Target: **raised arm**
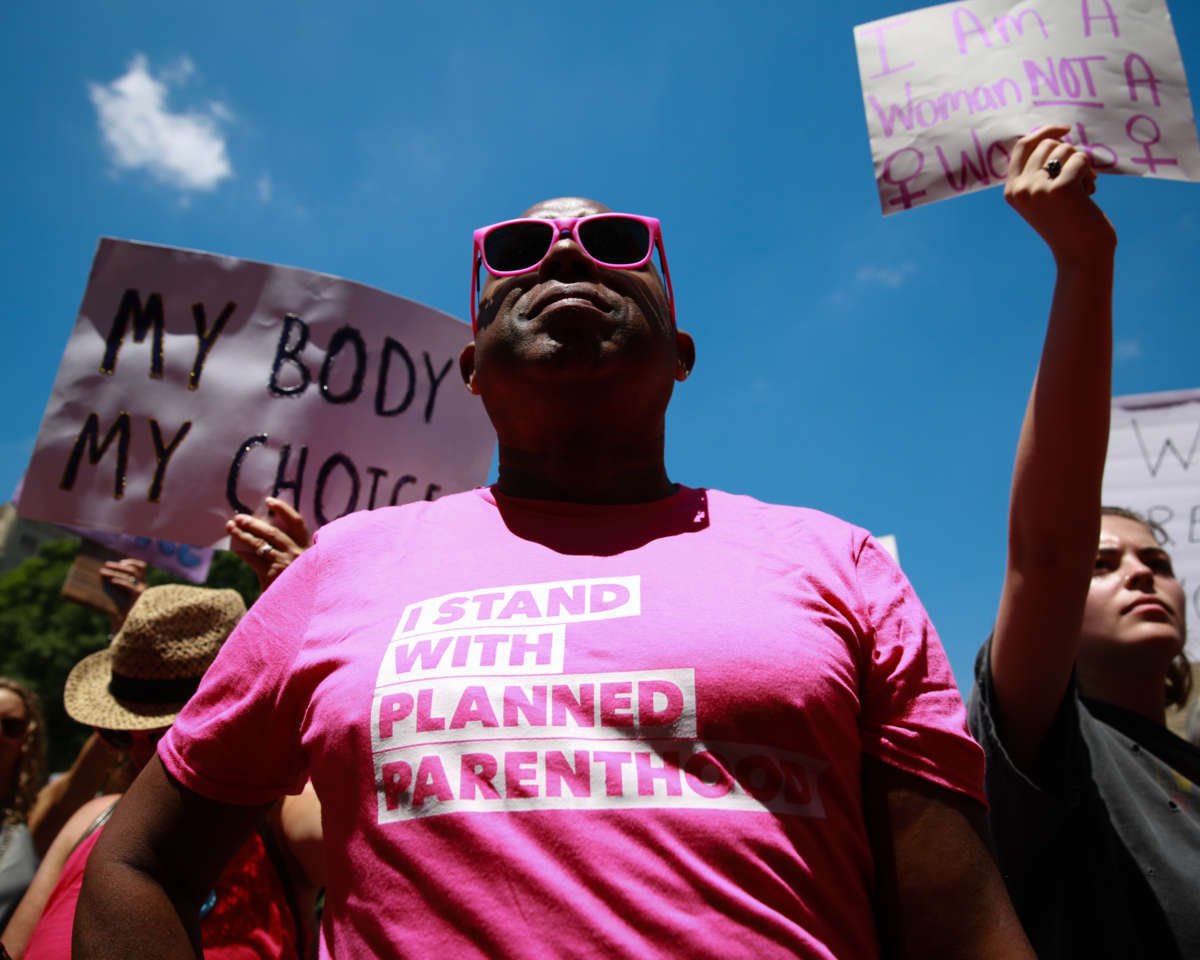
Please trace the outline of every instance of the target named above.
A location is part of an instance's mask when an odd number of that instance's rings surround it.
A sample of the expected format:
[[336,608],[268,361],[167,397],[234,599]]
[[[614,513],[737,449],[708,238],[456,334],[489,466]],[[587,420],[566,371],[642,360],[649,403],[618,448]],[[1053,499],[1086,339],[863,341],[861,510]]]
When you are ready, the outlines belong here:
[[174,781],[155,756],[126,793],[89,858],[75,919],[72,956],[80,960],[116,960],[131,957],[180,960],[200,956],[199,910],[225,865],[265,813],[267,807],[224,804],[206,799]]
[[1057,139],[1067,133],[1067,127],[1047,127],[1016,142],[1005,192],[1007,200],[1044,239],[1056,260],[1057,277],[1042,355],[1020,433],[1012,481],[1007,565],[991,650],[991,664],[1000,732],[1014,761],[1028,771],[1067,688],[1079,641],[1083,610],[1098,539],[1101,483],[1109,428],[1113,262],[1117,236],[1108,220],[1091,199],[1096,177],[1083,153]]

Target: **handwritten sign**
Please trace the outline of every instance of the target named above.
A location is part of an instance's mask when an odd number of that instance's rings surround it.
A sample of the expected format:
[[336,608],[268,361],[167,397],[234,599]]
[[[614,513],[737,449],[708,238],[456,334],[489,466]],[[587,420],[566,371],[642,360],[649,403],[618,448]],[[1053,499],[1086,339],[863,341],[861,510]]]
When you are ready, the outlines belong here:
[[495,438],[479,402],[462,387],[456,359],[471,333],[464,323],[419,304],[331,276],[189,251],[105,239],[101,240],[80,311],[64,355],[26,476],[18,508],[27,517],[187,544],[223,546],[225,522],[234,511],[255,512],[268,494],[291,500],[314,528],[351,511],[423,499],[475,486],[485,480]]
[[1189,657],[1200,660],[1200,390],[1114,397],[1107,460],[1103,484],[1103,503],[1130,508],[1160,523],[1169,537],[1165,547],[1171,553],[1176,574],[1184,586],[1188,610]]
[[1200,180],[1200,153],[1184,69],[1164,0],[970,0],[922,9],[856,27],[854,32],[880,204],[885,215],[1004,182],[1014,139],[1048,123],[1072,125],[1068,140],[1086,151],[1097,171],[1184,180]]

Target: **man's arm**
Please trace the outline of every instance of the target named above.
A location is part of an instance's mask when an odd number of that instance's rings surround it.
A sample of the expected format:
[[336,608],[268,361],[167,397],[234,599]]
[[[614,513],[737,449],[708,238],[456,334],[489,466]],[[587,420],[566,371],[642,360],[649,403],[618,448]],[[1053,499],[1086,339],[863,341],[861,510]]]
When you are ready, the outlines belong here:
[[121,958],[191,958],[200,956],[199,909],[224,867],[264,814],[268,805],[242,806],[207,800],[172,779],[156,756],[151,760],[119,804],[90,857],[75,918],[72,955],[79,960],[117,960]]
[[[1048,127],[1016,142],[1005,192],[1009,202],[1045,240],[1056,260],[1057,278],[1041,360],[1020,432],[1011,492],[1007,566],[990,654],[999,727],[1008,751],[1018,765],[1028,770],[1066,692],[1077,651],[1084,606],[1099,533],[1100,490],[1109,428],[1113,264],[1116,239],[1112,226],[1091,199],[1095,177],[1085,155],[1055,139],[1067,133],[1066,127]],[[1045,168],[1051,158],[1061,162],[1061,171],[1053,178]]]
[[976,801],[899,770],[869,756],[863,756],[863,810],[875,864],[875,911],[882,956],[889,958],[961,958],[965,960],[1032,960],[1034,956],[986,843],[985,812]]

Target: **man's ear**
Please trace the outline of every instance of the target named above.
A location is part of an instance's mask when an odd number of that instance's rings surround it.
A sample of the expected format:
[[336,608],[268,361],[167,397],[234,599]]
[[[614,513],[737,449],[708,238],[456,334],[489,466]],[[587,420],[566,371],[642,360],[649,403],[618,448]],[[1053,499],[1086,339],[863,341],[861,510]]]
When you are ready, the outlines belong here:
[[460,373],[464,383],[472,394],[478,395],[479,391],[475,377],[475,345],[472,341],[464,347],[459,358]]
[[694,341],[690,334],[683,331],[676,331],[677,360],[676,379],[681,382],[688,377],[694,368],[696,358]]

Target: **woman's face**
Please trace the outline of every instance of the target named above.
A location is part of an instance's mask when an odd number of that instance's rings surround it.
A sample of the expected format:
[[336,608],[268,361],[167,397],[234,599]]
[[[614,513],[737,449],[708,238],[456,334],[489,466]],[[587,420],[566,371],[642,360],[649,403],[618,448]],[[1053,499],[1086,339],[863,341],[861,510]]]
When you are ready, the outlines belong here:
[[1137,521],[1123,517],[1105,515],[1102,519],[1097,555],[1084,611],[1081,653],[1127,653],[1142,649],[1165,657],[1167,662],[1183,649],[1185,630],[1185,600],[1182,587],[1174,575],[1169,555],[1158,543],[1152,531]]
[[27,733],[28,717],[23,699],[12,690],[0,686],[0,800],[8,798],[13,791],[22,748]]

